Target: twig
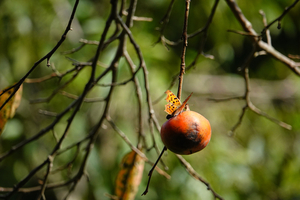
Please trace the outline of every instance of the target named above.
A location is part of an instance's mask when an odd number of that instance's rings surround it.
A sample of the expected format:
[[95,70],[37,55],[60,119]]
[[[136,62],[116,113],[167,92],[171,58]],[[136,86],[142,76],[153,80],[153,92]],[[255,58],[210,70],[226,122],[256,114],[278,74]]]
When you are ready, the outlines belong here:
[[42,199],[46,199],[44,195],[45,190],[46,188],[49,175],[53,166],[53,158],[50,154],[48,157],[48,165],[45,177],[44,178],[42,186],[40,192],[39,197],[37,198],[38,200]]
[[[257,37],[250,37],[253,41],[253,42],[257,43],[258,47],[265,51],[276,59],[283,63],[292,70],[295,74],[300,76],[300,64],[299,62],[295,62],[289,58],[282,54],[271,46],[261,40],[258,40]],[[243,14],[241,10],[237,4],[235,0],[225,0],[228,5],[231,9],[236,18],[239,22],[244,30],[248,33],[253,36],[256,36],[257,34],[254,29],[253,29],[251,24]],[[294,4],[299,1],[297,0],[296,0]],[[265,27],[266,30],[270,27]],[[287,13],[286,10],[285,13]]]
[[[269,29],[266,29],[265,34],[266,32],[267,41],[268,45],[272,46],[271,38],[270,31]],[[263,23],[266,28],[267,26],[267,21],[266,16],[263,10],[261,10],[258,12],[262,15],[263,19]]]
[[[141,156],[141,158],[145,160],[145,162],[149,163],[150,165],[154,166],[155,164],[148,159],[143,152],[142,153],[139,149],[132,145],[132,144],[129,139],[126,135],[126,134],[121,131],[115,124],[108,115],[107,117],[106,115],[106,120],[110,123],[112,127],[122,138],[130,147],[131,149]],[[163,175],[164,176],[168,179],[170,179],[170,175],[169,175],[158,167],[156,165],[155,168],[159,174]]]
[[24,146],[33,141],[36,140],[45,134],[49,131],[53,129],[53,128],[61,119],[65,114],[69,112],[72,108],[76,106],[77,102],[77,100],[75,101],[73,101],[64,111],[57,115],[54,121],[48,126],[40,131],[35,135],[30,138],[26,139],[14,146],[8,151],[7,152],[0,155],[0,162],[8,156],[10,155]]
[[81,70],[81,68],[73,68],[71,69],[66,71],[62,73],[61,73],[57,71],[54,72],[49,75],[47,75],[43,77],[38,78],[34,78],[28,79],[30,78],[25,79],[24,83],[40,83],[56,77],[59,79],[60,79],[67,75],[68,74],[73,72],[77,70]]
[[[151,113],[152,105],[150,101],[152,100],[149,100],[148,102],[149,116],[149,123],[150,131],[153,143],[152,147],[154,147],[158,155],[159,155],[160,151],[156,142],[154,138],[154,133],[153,122],[156,120],[155,117],[154,113]],[[136,88],[139,105],[139,131],[141,128],[143,119],[142,116],[142,108],[141,101],[142,103],[141,89],[138,81],[136,76],[135,75],[133,79]],[[125,51],[124,54],[124,56],[129,65],[131,69],[132,75],[133,77],[134,73],[135,67],[133,62],[130,57],[127,51]],[[145,89],[147,92],[148,95],[149,93],[149,87],[147,81],[148,83],[147,70],[146,72],[144,71],[148,69],[146,67],[142,67],[144,76],[144,83],[146,87]],[[139,132],[139,141],[141,137],[142,138],[144,142],[144,145],[147,146],[146,143],[144,132],[142,130],[140,131]],[[162,159],[161,162],[167,171],[168,168],[163,161]],[[148,150],[150,150],[149,147]]]
[[[205,57],[210,59],[214,59],[214,56],[210,55],[207,55],[203,53],[203,49],[207,38],[207,34],[209,27],[211,24],[219,2],[219,0],[215,0],[215,2],[213,6],[209,17],[204,27],[195,32],[191,34],[187,34],[187,39],[189,39],[198,35],[201,33],[203,33],[203,39],[200,40],[199,48],[197,54],[194,59],[185,69],[185,71],[187,71],[194,67],[198,60],[200,56],[201,55],[205,56]],[[175,74],[172,79],[168,88],[166,89],[170,90],[175,84],[175,83],[180,75],[180,71],[179,73]],[[178,45],[183,40],[180,40],[176,42],[167,42],[167,44],[172,45]],[[156,99],[153,103],[155,104],[163,98],[164,94],[161,95],[161,96]],[[163,40],[167,41],[169,40],[165,39]]]
[[61,53],[64,55],[71,54],[76,52],[82,49],[86,44],[84,43],[82,43],[79,47],[71,49],[72,50],[65,51]]
[[[33,176],[42,168],[49,162],[47,157],[47,159],[35,168],[23,179],[14,186],[13,190],[8,193],[4,196],[2,196],[6,199],[9,199],[15,192],[19,190],[19,188],[23,187],[31,178]],[[0,197],[1,199],[1,195]]]
[[247,104],[242,108],[242,110],[240,116],[237,122],[236,123],[231,129],[228,133],[229,136],[233,136],[237,128],[241,125],[243,118],[245,115],[247,108],[249,108]]
[[5,102],[1,105],[0,106],[0,110],[4,107],[7,102],[11,99],[20,87],[25,80],[34,70],[42,61],[47,60],[47,66],[50,66],[50,59],[52,56],[61,45],[64,41],[67,35],[67,34],[71,29],[71,25],[74,18],[79,1],[80,0],[76,0],[74,6],[69,20],[66,28],[60,39],[53,49],[49,52],[43,57],[35,63],[29,71],[13,86],[10,89],[13,87],[16,89],[13,92]]
[[292,59],[300,59],[300,55],[296,55],[288,54],[288,57]]
[[143,123],[142,104],[142,94],[141,87],[137,78],[134,74],[136,66],[134,64],[130,56],[127,51],[124,51],[124,56],[128,64],[131,71],[131,75],[134,76],[133,81],[135,86],[136,96],[138,103],[137,108],[138,106],[138,147],[142,148],[141,147],[141,140],[143,140],[144,145],[146,145],[145,134],[144,135]]
[[[204,38],[201,42],[203,45],[200,46],[200,50],[201,49],[203,49],[203,47],[201,47],[202,46],[205,44],[208,29],[211,23],[217,7],[219,2],[219,0],[215,0],[215,2],[210,13],[210,15],[207,21],[205,26],[196,31],[192,33],[187,35],[188,40],[189,39],[194,37],[202,33],[204,33]],[[166,44],[173,46],[175,46],[183,42],[182,39],[180,39],[174,42],[169,40],[162,35],[160,37],[163,44],[166,46]],[[158,42],[160,41],[159,39]]]
[[207,190],[210,190],[214,196],[215,199],[223,200],[223,198],[213,190],[208,182],[207,182],[202,178],[200,176],[186,160],[180,155],[177,155],[176,153],[176,155],[180,161],[185,167],[188,172],[191,176],[205,184],[207,186]]
[[292,126],[291,125],[281,121],[277,119],[270,116],[266,113],[257,108],[252,102],[248,102],[249,108],[254,112],[259,115],[264,117],[275,123],[284,128],[288,130],[292,130]]
[[253,33],[243,32],[244,31],[230,30],[230,29],[226,31],[230,32],[235,33],[240,35],[253,37],[256,38],[260,39],[262,37],[259,35],[253,35]]
[[261,34],[264,34],[266,30],[268,30],[270,27],[271,26],[277,21],[278,21],[278,25],[277,28],[280,29],[281,29],[281,21],[284,16],[299,2],[299,0],[295,0],[293,4],[292,4],[288,7],[286,7],[284,11],[280,16],[275,19],[270,23],[266,26],[265,27],[261,32]]
[[[161,41],[163,45],[167,48],[168,48],[166,44],[166,40],[167,40],[164,36],[164,29],[165,29],[167,24],[168,24],[172,10],[175,0],[171,0],[170,4],[169,5],[166,13],[162,19],[161,18],[160,24],[161,22],[161,27],[159,28],[158,29],[160,33],[160,37],[159,38],[154,44],[154,45],[160,42]],[[168,41],[168,43],[171,43],[171,41]]]
[[[117,73],[117,68],[116,68],[119,60],[122,54],[122,48],[123,44],[121,41],[118,48],[117,53],[111,63],[110,67],[105,70],[101,75],[96,78],[95,77],[96,64],[103,46],[104,40],[105,38],[112,21],[116,15],[117,13],[117,2],[115,1],[111,1],[111,11],[110,15],[108,19],[99,43],[96,53],[94,57],[90,79],[87,85],[86,84],[86,88],[90,88],[94,86],[94,82],[97,82],[99,78],[105,76],[103,75],[109,72],[107,71],[112,71],[112,82],[116,82],[117,78],[116,71]],[[108,114],[110,102],[114,86],[112,86],[109,90],[106,100],[106,102],[103,113],[98,122],[90,133],[89,136],[90,136],[89,141],[86,148],[86,152],[80,167],[77,174],[74,178],[73,184],[72,185],[68,192],[69,193],[65,196],[65,200],[68,197],[75,188],[78,182],[84,174],[87,161],[89,155],[93,146],[97,133],[101,126],[107,114]]]
[[247,66],[245,69],[244,75],[246,86],[246,99],[247,105],[251,110],[257,114],[262,116],[268,119],[282,127],[287,129],[290,130],[292,129],[292,126],[274,118],[261,111],[255,106],[253,104],[251,101],[250,96],[250,85],[249,70]]
[[222,98],[207,98],[207,100],[217,102],[221,102],[235,100],[243,100],[246,98],[243,96],[238,96],[234,97]]
[[79,73],[79,71],[83,68],[79,68],[81,69],[75,73],[70,79],[63,84],[58,87],[54,90],[53,91],[49,97],[45,98],[35,99],[30,101],[31,104],[35,104],[40,103],[50,102],[55,95],[62,89],[66,87],[76,78]]
[[[144,17],[132,16],[132,20],[137,21],[142,21],[149,22],[153,21],[153,19],[148,17]],[[124,10],[123,10],[122,14],[125,16],[128,16],[128,12]]]
[[129,38],[131,43],[133,46],[135,50],[137,55],[138,55],[139,63],[138,69],[135,72],[136,74],[139,70],[139,69],[143,69],[144,80],[146,93],[147,105],[148,103],[149,121],[150,126],[151,128],[153,121],[156,125],[157,124],[156,119],[152,105],[151,98],[150,99],[149,89],[148,72],[142,53],[139,46],[134,39],[130,30],[128,27],[122,20],[118,15],[117,17],[117,21],[119,22],[123,29],[124,33],[126,33]]
[[145,190],[142,194],[142,196],[147,194],[148,193],[148,189],[150,184],[150,179],[151,181],[152,174],[159,161],[163,154],[167,149],[165,146],[164,147],[160,154],[155,163],[149,172],[148,175],[149,178],[148,179],[147,185]]
[[183,39],[183,44],[181,57],[181,61],[179,77],[178,76],[179,81],[177,93],[177,96],[180,100],[181,98],[182,89],[183,81],[183,76],[185,72],[185,61],[186,51],[188,44],[188,40],[187,31],[188,21],[190,5],[190,0],[186,0],[186,5],[184,21],[182,37]]
[[211,24],[215,13],[219,2],[219,0],[215,0],[215,2],[213,6],[208,19],[204,27],[192,34],[190,34],[189,33],[188,38],[191,38],[201,33],[203,33],[203,37],[200,41],[199,48],[197,54],[192,62],[187,66],[185,70],[187,71],[194,67],[198,60],[200,56],[201,55],[205,56],[205,57],[210,59],[214,59],[214,56],[210,55],[208,55],[204,54],[203,50],[207,39],[207,36],[208,30]]
[[110,124],[112,127],[122,138],[130,147],[130,148],[142,157],[143,159],[148,160],[146,156],[137,148],[133,145],[132,144],[128,138],[116,125],[112,120],[108,114],[106,117],[106,119]]
[[55,112],[53,112],[45,110],[39,109],[38,113],[39,111],[39,113],[47,116],[56,117],[58,114]]
[[246,100],[246,104],[243,108],[238,121],[237,122],[232,128],[229,132],[229,135],[232,136],[236,130],[241,124],[244,116],[248,108],[255,113],[268,119],[282,127],[287,129],[290,130],[292,129],[292,126],[274,118],[263,112],[255,106],[252,102],[250,98],[250,90],[251,92],[250,85],[249,70],[248,66],[251,59],[250,57],[249,57],[246,62],[244,69],[245,90],[245,96],[242,98]]
[[[84,98],[83,102],[84,101],[86,103],[102,102],[106,99],[104,98]],[[59,91],[60,94],[71,99],[75,99],[75,100],[79,98],[77,95],[72,94],[65,91]]]

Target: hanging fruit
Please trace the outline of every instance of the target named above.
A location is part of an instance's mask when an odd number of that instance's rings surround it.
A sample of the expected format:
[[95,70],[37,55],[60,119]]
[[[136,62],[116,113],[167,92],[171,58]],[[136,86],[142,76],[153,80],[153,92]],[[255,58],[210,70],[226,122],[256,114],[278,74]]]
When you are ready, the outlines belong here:
[[[165,146],[171,151],[177,154],[185,155],[194,153],[199,151],[206,147],[210,140],[211,136],[211,127],[209,121],[199,113],[191,111],[187,107],[187,102],[192,94],[181,104],[180,100],[169,90],[166,91],[167,96],[166,101],[170,103],[166,104],[165,110],[169,115],[168,120],[162,125],[161,130],[161,138]],[[186,112],[183,110],[187,108]]]

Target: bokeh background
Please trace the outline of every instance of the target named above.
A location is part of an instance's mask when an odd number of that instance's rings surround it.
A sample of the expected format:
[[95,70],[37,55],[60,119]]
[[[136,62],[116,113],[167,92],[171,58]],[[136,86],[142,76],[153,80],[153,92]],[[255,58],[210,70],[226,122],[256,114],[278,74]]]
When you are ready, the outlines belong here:
[[[210,144],[201,152],[185,157],[202,177],[210,183],[212,188],[225,199],[235,200],[242,199],[276,199],[295,200],[300,198],[300,78],[283,64],[267,55],[256,58],[250,63],[251,99],[256,106],[273,117],[292,125],[293,130],[286,130],[271,121],[248,110],[242,122],[232,137],[227,133],[237,122],[245,102],[241,99],[222,102],[211,101],[210,98],[224,98],[244,95],[245,86],[242,74],[237,70],[244,62],[252,47],[251,41],[247,37],[232,33],[227,30],[242,30],[225,1],[220,1],[213,20],[210,26],[204,52],[214,56],[214,59],[201,57],[193,68],[184,75],[183,98],[194,92],[189,102],[191,109],[202,114],[210,121],[212,128],[212,138]],[[23,1],[19,0],[1,0],[0,5],[0,89],[4,88],[18,81],[32,66],[38,60],[54,47],[66,27],[74,1],[56,0]],[[152,18],[152,22],[134,22],[132,33],[144,56],[149,71],[150,93],[152,101],[159,99],[153,108],[160,124],[165,122],[163,93],[167,90],[174,75],[179,72],[182,45],[167,48],[160,43],[155,44],[159,37],[157,28],[169,5],[169,1],[152,0],[138,2],[136,15]],[[59,93],[47,103],[31,104],[32,100],[48,97],[60,85],[66,82],[73,75],[69,75],[60,80],[56,78],[38,83],[24,83],[23,99],[15,117],[7,122],[6,128],[0,137],[0,154],[6,152],[14,145],[34,135],[53,121],[53,117],[42,114],[40,110],[59,113],[73,101]],[[105,194],[114,194],[115,181],[122,157],[131,150],[115,131],[105,122],[100,132],[87,164],[88,178],[83,177],[69,199],[108,199]],[[73,67],[69,58],[83,62],[92,58],[96,49],[96,45],[87,45],[79,51],[65,56],[63,53],[81,45],[79,39],[99,40],[110,10],[110,1],[81,0],[72,28],[66,40],[51,59],[51,64],[61,73]],[[154,171],[148,195],[139,196],[144,191],[147,181],[147,174],[151,167],[146,163],[143,177],[136,200],[161,199],[213,199],[211,192],[207,190],[205,185],[190,176],[171,151],[162,157],[169,168],[168,173],[173,177],[169,180]],[[49,133],[6,158],[0,164],[0,187],[12,187],[47,157],[55,144],[53,133]],[[110,115],[117,125],[129,138],[133,144],[137,144],[137,101],[134,94],[134,86],[132,82],[117,88],[114,93]],[[273,47],[284,54],[300,55],[300,5],[299,3],[282,19],[282,29],[277,29],[277,23],[270,28]],[[270,1],[236,1],[258,34],[264,27],[259,10],[263,10],[269,22],[281,15],[285,7],[293,2],[286,0]],[[85,103],[76,117],[63,147],[67,146],[85,137],[88,132],[98,119],[103,109],[102,102],[96,103]],[[211,11],[214,1],[191,1],[188,33],[194,32],[204,26]],[[167,38],[174,41],[181,39],[185,1],[176,1],[170,19],[164,33]],[[80,96],[90,72],[88,68],[81,71],[74,81],[63,90],[69,93]],[[53,173],[48,181],[55,182],[67,180],[74,174],[81,161],[81,153],[69,170]],[[186,61],[188,65],[193,61],[200,43],[201,37],[195,37],[189,40]],[[109,64],[118,44],[113,44],[104,51],[99,60],[104,66]],[[43,77],[53,72],[44,62],[28,77],[31,79]],[[68,192],[68,187],[45,191],[47,199],[61,199]],[[58,156],[55,160],[55,167],[63,166],[75,153],[75,149]],[[131,74],[121,59],[119,70],[119,81],[126,80]],[[98,86],[88,96],[104,98],[109,88]],[[27,183],[26,187],[36,186],[43,177],[45,171],[41,170],[36,176]],[[55,134],[61,135],[66,125],[67,115],[54,128]],[[13,199],[35,199],[36,193],[14,195]],[[154,162],[157,157],[156,151],[152,150],[145,154]],[[155,135],[159,148],[164,148],[157,131]],[[145,121],[146,132],[149,145],[151,145],[151,137]],[[145,91],[143,91],[143,105],[146,117],[146,106]],[[143,74],[137,73],[141,84],[143,84]],[[109,76],[101,80],[102,84],[110,81]],[[177,84],[170,90],[177,91]],[[129,44],[129,53],[133,51]]]

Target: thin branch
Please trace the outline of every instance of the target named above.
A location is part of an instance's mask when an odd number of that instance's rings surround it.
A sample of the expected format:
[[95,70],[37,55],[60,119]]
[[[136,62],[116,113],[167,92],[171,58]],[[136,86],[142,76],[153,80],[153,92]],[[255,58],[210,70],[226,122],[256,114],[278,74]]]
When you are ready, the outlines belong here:
[[280,29],[281,29],[281,21],[284,16],[299,2],[299,0],[295,0],[293,4],[292,4],[288,7],[286,7],[284,11],[280,16],[275,19],[270,23],[266,26],[265,27],[261,32],[261,34],[264,34],[266,30],[267,30],[276,22],[278,22],[278,24],[277,28]]
[[56,117],[58,114],[55,112],[53,112],[45,110],[39,109],[38,113],[39,111],[39,114],[42,114],[46,116]]
[[[145,137],[143,130],[141,130],[143,120],[142,115],[142,107],[141,101],[142,103],[141,89],[138,81],[135,75],[134,77],[134,81],[137,93],[138,100],[139,104],[139,141],[141,137],[142,138],[145,146],[147,147]],[[160,151],[154,137],[154,132],[153,121],[157,120],[152,118],[155,118],[155,116],[149,112],[149,123],[150,131],[153,143],[152,147],[154,147],[158,155],[159,155]],[[124,57],[125,57],[131,69],[132,75],[134,75],[134,69],[136,68],[127,51],[124,52]],[[145,75],[148,73],[145,73],[145,67],[143,67],[144,76],[144,80],[146,86],[147,85],[148,77],[145,77]],[[161,162],[165,169],[167,170],[168,168],[162,159]],[[150,101],[150,106],[148,101],[148,106],[149,110],[153,108]],[[148,94],[149,92],[149,88],[145,88]],[[150,148],[147,149],[150,150]]]
[[63,116],[67,113],[74,107],[75,107],[78,102],[76,100],[72,102],[66,109],[56,116],[55,120],[48,126],[40,131],[36,134],[30,138],[27,139],[22,141],[16,145],[12,147],[11,148],[10,150],[5,153],[4,152],[1,156],[0,154],[0,162],[8,156],[12,154],[13,153],[26,145],[31,142],[38,139],[39,138],[45,134],[49,131],[52,130],[55,125],[60,121]]
[[[169,21],[172,10],[175,0],[171,0],[170,4],[169,5],[166,13],[162,19],[161,18],[160,24],[161,22],[161,27],[159,28],[158,29],[160,33],[159,39],[153,44],[155,44],[159,43],[161,41],[164,46],[167,47],[166,42],[167,39],[164,36],[164,31]],[[168,41],[168,43],[171,43],[171,41]]]
[[247,105],[251,110],[257,114],[262,116],[268,119],[282,127],[287,129],[290,130],[292,129],[292,126],[283,122],[272,117],[271,117],[265,113],[260,110],[255,106],[253,104],[251,101],[250,96],[250,85],[249,70],[247,66],[245,69],[244,76],[246,84],[246,99]]
[[[132,16],[132,20],[137,21],[142,21],[149,22],[153,21],[153,18],[145,17]],[[128,16],[128,12],[124,10],[123,10],[122,14],[125,16]]]
[[[88,157],[92,149],[98,131],[103,123],[104,120],[109,111],[110,103],[111,98],[114,87],[112,86],[109,90],[106,100],[106,102],[103,113],[98,122],[90,133],[89,135],[90,135],[89,141],[86,148],[86,152],[84,156],[83,160],[75,178],[70,189],[65,197],[65,199],[73,192],[77,184],[81,178],[84,174]],[[104,41],[106,35],[113,19],[116,15],[117,11],[117,2],[115,1],[111,1],[111,12],[105,26],[104,31],[101,37],[100,42],[98,47],[93,61],[92,70],[89,82],[86,86],[86,88],[91,88],[94,86],[94,82],[98,81],[99,77],[98,76],[95,80],[95,76],[96,64],[100,54]],[[117,74],[116,76],[118,62],[122,54],[122,48],[120,48],[124,45],[120,41],[119,47],[115,56],[109,67],[100,76],[101,77],[109,71],[112,71],[112,82],[116,82],[117,78]]]
[[267,53],[273,56],[273,57],[281,62],[291,69],[296,75],[300,76],[300,62],[296,62],[292,60],[286,56],[282,54],[271,46],[266,43],[262,41],[259,41],[258,44],[259,47],[266,51],[266,53]]
[[288,130],[292,130],[292,126],[291,125],[281,121],[277,119],[270,116],[266,113],[257,108],[252,102],[248,102],[249,108],[254,112],[259,115],[264,117],[284,128]]
[[42,61],[47,60],[47,66],[50,66],[50,59],[52,56],[61,45],[64,41],[66,38],[67,34],[71,29],[71,25],[75,15],[77,7],[79,3],[79,0],[76,0],[70,17],[66,28],[60,39],[53,49],[49,52],[43,57],[35,63],[34,64],[30,70],[13,86],[10,88],[14,87],[15,89],[13,92],[5,102],[1,105],[0,106],[0,110],[4,107],[7,102],[11,99],[20,87],[25,80],[35,69]]
[[205,184],[207,186],[207,190],[210,190],[212,193],[215,199],[223,200],[223,197],[222,197],[213,190],[208,182],[207,182],[202,178],[200,176],[186,160],[180,155],[175,154],[180,161],[185,167],[188,172],[191,176]]
[[82,49],[86,44],[84,43],[82,43],[79,47],[71,49],[72,50],[65,51],[61,53],[64,55],[71,54],[76,52]]
[[147,161],[148,159],[140,150],[133,145],[132,144],[126,135],[126,134],[121,131],[112,120],[110,116],[108,115],[107,114],[106,119],[109,122],[112,127],[122,138],[130,147],[130,148],[138,154],[145,160]]
[[[200,42],[203,44],[204,44],[206,40],[207,34],[208,29],[212,21],[214,15],[216,11],[217,5],[218,7],[219,0],[215,0],[215,2],[210,13],[210,15],[204,27],[192,33],[187,35],[188,40],[189,39],[194,37],[202,33],[204,33],[204,37],[203,41]],[[161,40],[164,45],[167,44],[173,46],[175,46],[179,44],[184,41],[181,39],[180,39],[174,42],[169,40],[162,35],[160,36]],[[158,41],[159,43],[159,40]]]
[[136,94],[136,97],[138,101],[138,106],[137,104],[138,110],[138,147],[141,148],[141,142],[143,139],[143,143],[146,147],[145,133],[144,132],[143,125],[143,121],[142,104],[142,94],[141,87],[137,78],[134,74],[136,66],[134,64],[130,56],[127,51],[124,51],[124,56],[130,68],[132,76],[134,76],[133,82],[134,82]]
[[[86,103],[102,102],[106,99],[105,98],[101,98],[95,97],[97,98],[84,98],[84,100],[82,100]],[[72,94],[65,91],[59,91],[60,94],[66,97],[71,99],[75,99],[75,100],[79,98],[77,95]]]
[[57,78],[60,80],[61,79],[68,74],[73,72],[76,71],[81,70],[82,67],[76,67],[71,69],[70,69],[62,73],[58,72],[57,70],[49,75],[43,76],[45,77],[35,78],[29,78],[25,79],[24,83],[40,83],[51,79],[56,77]]
[[[282,54],[271,46],[261,40],[258,40],[257,37],[250,37],[253,41],[253,42],[257,43],[258,47],[265,51],[273,57],[283,63],[292,70],[295,74],[300,76],[300,64],[299,62],[295,62],[289,58]],[[237,4],[235,0],[225,0],[228,5],[235,16],[236,18],[239,22],[244,30],[245,31],[251,35],[254,36],[258,35],[253,28],[251,24],[243,14],[241,10]],[[296,0],[294,4],[299,1],[297,0]],[[264,28],[268,30],[269,27]]]
[[236,123],[231,129],[228,133],[229,136],[233,136],[236,130],[241,124],[246,112],[247,108],[249,108],[247,104],[242,108],[242,110],[240,116],[237,122]]
[[227,30],[227,32],[235,33],[240,35],[253,37],[259,39],[262,37],[259,35],[253,35],[253,33],[251,33],[235,30],[229,30],[231,29]]
[[149,178],[148,179],[147,185],[145,190],[142,194],[142,196],[147,194],[148,192],[148,190],[150,183],[152,175],[153,172],[158,163],[161,158],[163,154],[167,149],[165,145],[164,147],[160,154],[155,163],[149,172],[148,175]]
[[117,20],[121,25],[124,31],[127,35],[129,37],[130,41],[134,48],[138,57],[140,63],[138,69],[134,72],[137,73],[142,67],[143,71],[144,79],[146,93],[147,105],[148,103],[149,120],[150,128],[152,125],[153,121],[157,121],[155,117],[149,92],[148,69],[147,71],[147,69],[142,53],[139,46],[134,39],[130,30],[127,26],[122,20],[119,16],[117,16]]
[[[58,188],[69,185],[71,183],[75,180],[71,179],[65,182],[53,183],[51,183],[47,184],[46,189],[46,190],[51,189]],[[41,190],[41,186],[34,186],[36,187],[24,188],[19,188],[18,192],[21,193],[29,193],[39,191]],[[6,188],[0,187],[0,191],[3,192],[12,192],[14,188]]]
[[[194,67],[198,60],[200,56],[201,55],[205,56],[205,57],[210,59],[214,59],[214,56],[210,55],[206,55],[203,51],[205,43],[207,39],[207,35],[209,27],[211,24],[219,2],[219,0],[215,0],[215,2],[213,6],[209,17],[204,27],[195,32],[191,34],[187,34],[187,39],[194,37],[200,34],[201,33],[203,33],[203,37],[200,42],[199,47],[197,54],[194,59],[185,69],[185,71],[187,71]],[[177,80],[180,75],[180,71],[179,73],[175,74],[172,79],[168,88],[166,89],[170,90],[175,84]],[[176,41],[178,42],[173,42],[169,41],[165,38],[166,43],[170,45],[177,45],[183,41],[181,40]],[[162,94],[161,96],[156,99],[153,103],[155,104],[163,98],[165,94]]]
[[[35,168],[23,179],[15,185],[12,191],[8,193],[4,196],[2,196],[6,199],[9,199],[13,194],[19,190],[19,188],[23,187],[37,172],[47,164],[49,163],[48,158],[47,159]],[[1,195],[0,197],[1,199]]]
[[[268,45],[272,46],[271,38],[270,31],[269,29],[266,29],[265,34],[266,32],[267,41]],[[262,15],[263,19],[263,23],[266,28],[267,26],[267,21],[266,16],[263,10],[261,10],[258,12]]]
[[201,33],[203,33],[203,36],[201,40],[200,41],[199,48],[197,54],[192,62],[187,66],[185,70],[187,71],[194,67],[198,60],[200,56],[201,55],[205,56],[205,57],[210,59],[214,59],[214,56],[210,55],[208,55],[204,54],[203,50],[207,39],[208,31],[213,19],[215,13],[219,2],[219,0],[215,0],[215,2],[213,6],[208,19],[204,27],[198,31],[195,32],[195,33],[188,35],[188,38],[191,38]]
[[243,100],[246,98],[243,96],[235,96],[237,97],[233,97],[221,98],[207,98],[207,100],[217,102],[221,102],[235,100]]
[[39,197],[37,198],[38,200],[43,199],[45,199],[44,193],[46,188],[49,175],[53,166],[53,158],[50,154],[48,157],[48,165],[45,177],[44,177],[42,186],[41,188]]
[[183,44],[181,57],[181,61],[179,77],[178,76],[179,81],[178,85],[177,96],[180,100],[181,98],[182,89],[183,81],[183,76],[185,72],[185,60],[186,52],[188,44],[188,40],[187,31],[188,21],[190,5],[190,0],[186,0],[186,6],[184,20],[183,31],[182,36],[183,40]]
[[31,100],[30,103],[33,104],[41,103],[50,102],[55,96],[55,95],[59,93],[59,91],[66,87],[75,80],[75,79],[79,73],[82,68],[80,68],[80,70],[75,73],[70,79],[63,84],[58,87],[54,90],[53,91],[50,96],[46,98],[42,98]]
[[300,55],[296,55],[288,54],[288,57],[292,59],[300,59]]

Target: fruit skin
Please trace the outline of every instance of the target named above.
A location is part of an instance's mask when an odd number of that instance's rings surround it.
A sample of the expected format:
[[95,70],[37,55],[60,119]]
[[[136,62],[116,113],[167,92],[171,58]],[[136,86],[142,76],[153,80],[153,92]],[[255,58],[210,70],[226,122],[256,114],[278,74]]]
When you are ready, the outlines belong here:
[[211,127],[209,121],[199,113],[192,111],[185,111],[171,118],[162,125],[161,130],[161,138],[166,147],[171,151],[177,154],[188,155],[199,151],[206,147],[210,140],[211,136]]

